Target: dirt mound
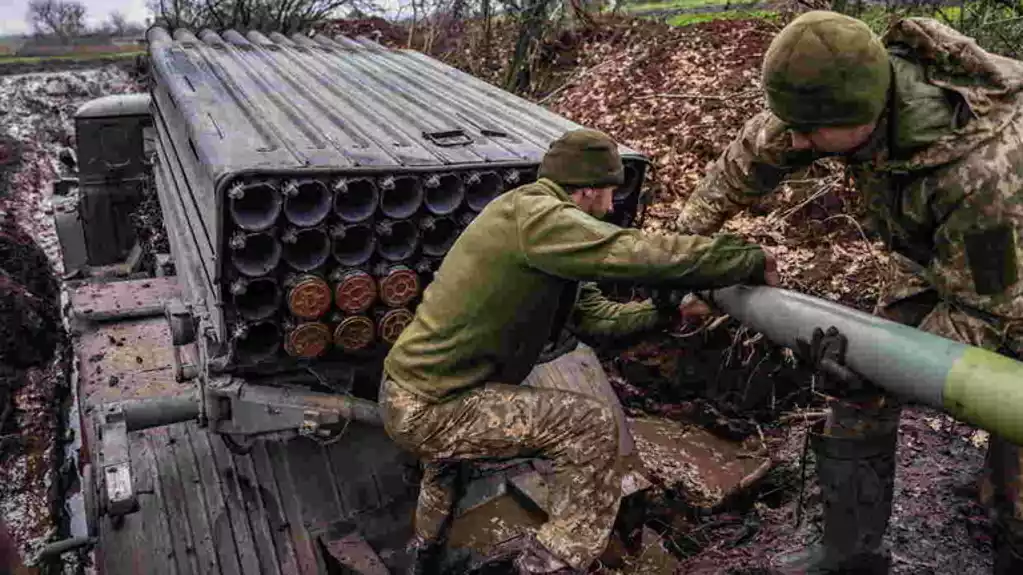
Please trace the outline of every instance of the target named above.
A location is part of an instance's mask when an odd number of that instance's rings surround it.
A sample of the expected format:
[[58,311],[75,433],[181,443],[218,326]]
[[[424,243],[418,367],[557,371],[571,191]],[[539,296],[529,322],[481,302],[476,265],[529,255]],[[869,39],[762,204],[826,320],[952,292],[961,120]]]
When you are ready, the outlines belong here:
[[[707,169],[750,118],[764,108],[759,75],[763,55],[777,27],[763,20],[721,21],[680,28],[638,20],[611,21],[608,28],[559,39],[576,53],[577,67],[567,87],[554,94],[549,107],[579,123],[602,130],[653,159],[653,169],[647,181],[654,198],[643,227],[651,230],[671,229],[678,212]],[[731,220],[725,228],[777,250],[785,286],[869,310],[892,272],[888,259],[855,221],[863,209],[840,168],[823,163],[800,175],[759,206]]]
[[57,342],[57,311],[55,305],[46,303],[6,275],[0,275],[0,363],[19,368],[24,368],[41,365],[51,358]]
[[16,226],[11,220],[0,217],[0,267],[11,279],[48,304],[53,305],[57,304],[58,285],[46,255],[30,236]]

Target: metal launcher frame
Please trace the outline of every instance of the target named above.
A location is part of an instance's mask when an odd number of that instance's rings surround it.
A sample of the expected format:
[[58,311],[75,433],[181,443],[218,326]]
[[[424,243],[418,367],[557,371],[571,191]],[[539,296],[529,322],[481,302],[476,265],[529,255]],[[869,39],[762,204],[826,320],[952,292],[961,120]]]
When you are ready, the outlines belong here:
[[[186,395],[103,405],[98,420],[100,479],[104,513],[115,518],[139,509],[131,469],[128,432],[192,420],[220,435],[234,454],[249,454],[256,438],[285,439],[301,435],[330,440],[352,421],[380,426],[375,400],[384,354],[408,323],[436,267],[459,234],[492,199],[535,178],[540,160],[552,141],[579,125],[414,51],[388,49],[366,39],[202,32],[153,28],[147,32],[151,64],[150,99],[153,174],[177,276],[177,292],[162,310],[171,333],[174,380],[192,384]],[[647,159],[622,146],[627,182],[615,193],[615,224],[631,226],[641,205]]]

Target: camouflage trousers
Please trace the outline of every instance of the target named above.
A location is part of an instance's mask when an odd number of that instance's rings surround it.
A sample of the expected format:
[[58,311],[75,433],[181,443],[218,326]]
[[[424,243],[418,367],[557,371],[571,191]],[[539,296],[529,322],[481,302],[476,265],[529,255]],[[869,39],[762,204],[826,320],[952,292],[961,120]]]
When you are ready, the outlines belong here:
[[[981,479],[981,502],[994,512],[999,546],[1010,548],[1018,555],[1023,556],[1023,461],[1023,449],[1000,437],[992,435],[989,440],[984,473]],[[1006,353],[1006,337],[992,325],[975,315],[959,309],[948,303],[940,301],[933,290],[916,290],[915,294],[901,298],[881,307],[876,313],[891,320],[908,325],[913,325],[924,331],[950,339],[996,352]],[[1018,356],[1022,350],[1012,349],[1011,353]]]
[[549,518],[536,533],[537,540],[551,552],[575,569],[585,569],[598,558],[606,545],[618,511],[621,492],[621,470],[618,459],[618,428],[612,408],[595,398],[571,392],[501,384],[487,384],[446,402],[431,403],[385,379],[381,386],[380,401],[385,427],[389,435],[398,445],[420,457],[425,465],[416,514],[416,533],[429,539],[439,532],[441,521],[451,513],[454,494],[446,465],[473,460],[535,457],[549,460],[554,474],[548,481]]

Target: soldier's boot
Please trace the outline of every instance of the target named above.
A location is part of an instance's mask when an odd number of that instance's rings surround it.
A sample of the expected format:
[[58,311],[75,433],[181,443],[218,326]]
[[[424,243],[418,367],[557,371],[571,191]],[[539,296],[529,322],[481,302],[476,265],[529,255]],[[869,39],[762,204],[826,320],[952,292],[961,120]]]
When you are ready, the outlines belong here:
[[994,575],[1015,575],[1023,573],[1023,521],[1016,519],[1010,519],[1002,522],[998,530],[998,536],[999,541],[996,551],[993,571]]
[[838,573],[877,574],[889,573],[890,553],[883,545],[883,538],[891,514],[895,471],[895,453],[898,431],[896,415],[894,422],[859,437],[836,437],[822,434],[819,426],[811,436],[811,443],[817,462],[817,476],[824,504],[824,531],[821,540],[808,548],[776,556],[772,564],[776,570],[787,575],[803,574],[810,575]]
[[994,512],[995,538],[995,558],[993,571],[994,575],[1012,575],[1023,574],[1023,449],[998,436],[992,436],[989,441],[986,465],[992,491],[987,502]]

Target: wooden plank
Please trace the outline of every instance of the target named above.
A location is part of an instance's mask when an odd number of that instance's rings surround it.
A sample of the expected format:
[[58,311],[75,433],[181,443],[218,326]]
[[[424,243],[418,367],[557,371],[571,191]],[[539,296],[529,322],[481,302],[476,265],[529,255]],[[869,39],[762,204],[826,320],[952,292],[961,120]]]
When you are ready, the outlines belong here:
[[171,540],[174,556],[180,573],[198,573],[198,567],[195,552],[195,545],[186,507],[185,494],[177,467],[173,443],[167,427],[148,429],[150,440],[153,444],[157,464],[156,493],[162,497],[162,504],[168,519],[168,526],[173,536]]
[[[273,538],[270,533],[269,520],[264,503],[270,498],[261,488],[255,475],[251,455],[233,455],[234,467],[238,486],[252,533],[262,573],[278,573],[279,564]],[[259,448],[257,444],[253,451]]]
[[215,458],[210,442],[211,438],[209,433],[193,424],[189,424],[189,436],[205,498],[208,515],[210,534],[217,553],[220,570],[223,575],[238,575],[242,573],[240,566],[234,532],[230,529],[230,521],[218,521],[218,517],[226,517],[228,512],[224,497],[224,490],[220,474],[217,469]]
[[228,529],[234,534],[242,573],[249,574],[262,573],[257,555],[256,557],[254,538],[248,523],[247,513],[240,492],[237,476],[233,463],[232,455],[224,445],[222,439],[212,435],[209,440],[213,449],[215,463],[221,478],[226,512],[217,519],[218,522],[225,522],[224,526],[217,525],[218,530]]
[[306,530],[316,531],[324,528],[339,517],[345,516],[345,510],[334,485],[337,479],[330,469],[330,463],[325,454],[325,449],[309,439],[300,437],[290,440],[283,444],[284,458],[288,467],[301,504],[301,512]]
[[206,499],[186,425],[171,425],[166,428],[174,456],[179,477],[192,543],[196,572],[201,574],[220,573],[219,563],[214,546]]
[[374,479],[374,469],[373,464],[376,454],[372,440],[373,433],[381,433],[380,430],[371,429],[351,423],[346,431],[346,435],[328,449],[330,464],[335,478],[333,482],[338,491],[338,495],[345,504],[345,518],[380,506],[381,497],[377,483]]
[[266,444],[273,442],[259,441],[250,455],[253,472],[258,484],[260,494],[265,495],[261,500],[265,511],[265,515],[276,552],[281,573],[290,575],[300,573],[294,548],[290,536],[290,530],[279,490],[272,467]]
[[317,551],[314,548],[314,543],[304,524],[302,513],[302,505],[299,492],[294,483],[281,442],[268,442],[266,446],[268,455],[272,463],[275,478],[279,488],[284,516],[288,526],[287,530],[291,537],[298,567],[301,573],[311,575],[319,573],[320,569]]
[[176,575],[181,572],[177,563],[174,559],[175,551],[172,541],[170,521],[165,509],[166,503],[162,490],[161,468],[158,464],[159,458],[157,454],[160,447],[153,437],[152,430],[131,435],[138,439],[130,441],[130,446],[137,485],[149,487],[145,494],[139,493],[140,509],[137,514],[141,519],[141,525],[124,533],[132,538],[131,544],[137,553],[143,556],[141,570],[123,571],[112,571],[112,573],[151,573],[155,575],[166,574]]

